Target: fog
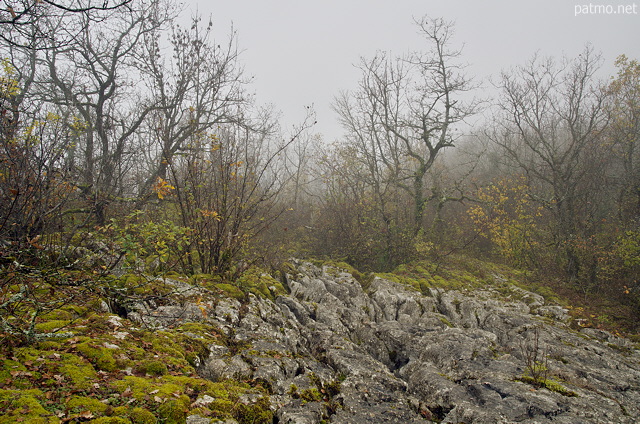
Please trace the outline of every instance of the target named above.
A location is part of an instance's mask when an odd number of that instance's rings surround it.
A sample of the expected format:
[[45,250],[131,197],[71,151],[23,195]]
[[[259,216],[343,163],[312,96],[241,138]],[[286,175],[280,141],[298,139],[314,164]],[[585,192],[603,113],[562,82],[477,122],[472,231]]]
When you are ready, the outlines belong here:
[[537,52],[558,57],[579,55],[587,42],[603,53],[603,77],[612,74],[614,58],[623,53],[631,57],[639,57],[640,16],[633,2],[619,4],[629,6],[629,14],[617,14],[617,8],[591,9],[576,15],[578,9],[583,10],[579,1],[551,0],[520,2],[490,0],[481,2],[466,0],[451,2],[427,0],[402,0],[398,1],[364,0],[310,2],[294,0],[247,1],[189,0],[187,7],[213,20],[218,38],[228,34],[232,25],[238,36],[246,73],[255,76],[253,86],[259,102],[272,104],[282,112],[285,127],[301,120],[305,114],[304,106],[313,104],[318,114],[318,123],[315,129],[327,142],[339,137],[342,131],[330,106],[335,95],[341,91],[355,88],[360,74],[354,66],[361,56],[369,57],[380,49],[398,54],[423,48],[425,44],[412,21],[426,15],[456,22],[455,44],[463,48],[463,60],[469,64],[468,72],[486,88],[477,94],[486,97],[492,92],[488,78],[504,69],[521,64]]

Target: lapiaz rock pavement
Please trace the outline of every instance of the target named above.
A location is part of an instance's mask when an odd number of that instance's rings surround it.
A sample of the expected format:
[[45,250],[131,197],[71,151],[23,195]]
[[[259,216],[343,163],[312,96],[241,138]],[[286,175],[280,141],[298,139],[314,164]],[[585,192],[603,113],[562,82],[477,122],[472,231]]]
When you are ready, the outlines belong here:
[[[211,322],[221,328],[233,342],[231,346],[211,345],[209,354],[199,365],[198,374],[212,380],[227,378],[261,380],[268,389],[277,424],[339,423],[344,424],[401,423],[615,423],[637,423],[640,418],[640,355],[630,341],[596,329],[572,330],[568,324],[570,318],[562,307],[546,304],[543,297],[515,287],[499,290],[490,287],[466,292],[430,288],[425,294],[400,283],[377,277],[363,285],[343,269],[326,265],[321,267],[297,260],[285,280],[291,293],[271,300],[251,295],[244,301],[226,298],[204,313],[201,306],[191,304],[165,305],[149,311],[148,305],[129,317],[159,328],[166,324],[163,317],[179,315],[186,320]],[[215,420],[192,414],[187,423],[211,423]]]

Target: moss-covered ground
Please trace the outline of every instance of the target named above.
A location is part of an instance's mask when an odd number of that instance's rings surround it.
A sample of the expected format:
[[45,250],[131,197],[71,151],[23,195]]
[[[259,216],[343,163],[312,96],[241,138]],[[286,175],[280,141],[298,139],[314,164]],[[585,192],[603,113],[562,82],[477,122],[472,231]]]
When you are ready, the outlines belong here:
[[[0,423],[126,423],[131,424],[184,423],[190,413],[221,420],[232,418],[241,423],[271,423],[274,416],[270,408],[269,393],[259,382],[229,380],[213,382],[199,377],[196,372],[197,364],[209,354],[208,345],[228,343],[227,336],[214,325],[200,322],[178,322],[169,328],[157,329],[145,328],[127,319],[105,311],[104,306],[109,301],[149,300],[156,303],[171,302],[171,289],[160,280],[133,276],[107,277],[88,274],[82,278],[83,284],[68,284],[56,294],[60,281],[27,281],[44,292],[31,294],[31,302],[17,301],[21,284],[4,285],[3,300],[15,299],[4,311],[3,321],[15,327],[0,329]],[[245,298],[249,292],[272,298],[286,291],[281,283],[255,269],[240,281],[231,283],[201,275],[198,280],[183,278],[183,282],[207,288],[191,299],[181,299],[201,305],[204,317],[221,297]],[[17,337],[11,332],[22,328],[31,338]],[[52,307],[38,310],[37,299]],[[34,315],[33,323],[21,322]]]

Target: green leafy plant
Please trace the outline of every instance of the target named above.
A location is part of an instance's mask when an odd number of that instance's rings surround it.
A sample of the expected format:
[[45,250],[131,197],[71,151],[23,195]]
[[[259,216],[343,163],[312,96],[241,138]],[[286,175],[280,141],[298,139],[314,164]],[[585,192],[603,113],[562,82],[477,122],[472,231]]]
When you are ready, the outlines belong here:
[[169,220],[158,222],[147,218],[147,213],[138,210],[126,216],[122,222],[113,218],[109,224],[101,228],[101,232],[113,242],[115,248],[120,251],[124,269],[146,272],[164,272],[174,269],[185,260],[190,242],[191,230],[177,225]]

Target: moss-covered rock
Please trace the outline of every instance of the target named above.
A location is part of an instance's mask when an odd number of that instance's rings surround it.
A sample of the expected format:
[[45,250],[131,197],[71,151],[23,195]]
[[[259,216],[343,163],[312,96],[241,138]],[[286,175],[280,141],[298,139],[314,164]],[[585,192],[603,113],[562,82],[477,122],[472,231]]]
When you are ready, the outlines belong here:
[[[200,413],[204,416],[231,419],[244,416],[240,422],[271,422],[268,397],[264,391],[233,380],[215,383],[197,377],[194,367],[209,354],[208,345],[227,343],[227,336],[216,326],[200,322],[183,323],[180,327],[161,331],[136,328],[130,321],[95,311],[87,314],[87,309],[70,307],[55,310],[38,318],[36,331],[52,333],[63,327],[74,335],[52,340],[40,341],[10,352],[0,351],[0,423],[13,423],[22,418],[31,423],[70,422],[121,423],[141,424],[185,422],[187,414]],[[259,275],[260,284],[252,288],[273,293],[273,287],[266,288],[265,283],[273,284],[275,280]],[[205,395],[215,396],[216,401],[210,405],[192,406],[195,401]],[[123,286],[146,283],[138,277],[128,276],[121,282]],[[238,296],[246,297],[246,293],[233,286]],[[216,302],[215,294],[206,302]],[[252,401],[243,403],[243,395]],[[89,297],[85,304],[93,302]],[[29,390],[38,386],[41,390]],[[218,285],[220,279],[213,279]]]
[[98,369],[104,371],[113,371],[119,368],[113,353],[113,349],[104,346],[102,341],[93,339],[88,341],[81,343],[76,346],[76,350],[86,358]]
[[175,331],[157,331],[153,333],[148,332],[141,336],[143,341],[147,345],[149,349],[162,358],[162,360],[170,371],[178,371],[185,374],[192,374],[196,372],[193,366],[195,356],[204,354],[206,347],[202,342],[191,338]]
[[35,330],[39,333],[54,333],[63,330],[65,330],[68,325],[73,321],[69,320],[50,320],[48,321],[42,322],[35,325]]
[[256,402],[247,404],[241,403],[237,404],[233,413],[234,418],[241,424],[249,424],[256,423],[265,424],[273,422],[273,413],[270,408],[269,397],[261,397]]
[[150,375],[155,376],[159,376],[164,375],[168,373],[168,369],[165,363],[158,360],[145,360],[135,364],[135,368],[136,372]]
[[227,296],[231,297],[235,299],[240,300],[244,299],[245,295],[243,291],[237,287],[233,285],[226,283],[219,283],[214,286],[221,291]]
[[87,411],[91,412],[92,414],[99,415],[104,414],[107,409],[108,409],[108,405],[95,398],[91,398],[86,396],[72,396],[67,400],[66,405],[67,410],[72,414]]
[[133,424],[157,424],[157,419],[153,413],[144,408],[136,407],[137,408],[132,408],[128,415]]
[[138,401],[142,401],[149,397],[156,397],[160,399],[171,398],[175,394],[183,394],[183,388],[176,384],[172,383],[164,383],[164,381],[157,378],[148,378],[133,376],[125,376],[123,379],[112,382],[111,387],[126,397],[130,397]]
[[[216,383],[198,378],[183,376],[176,376],[166,375],[161,378],[127,376],[120,380],[112,382],[110,387],[117,392],[120,398],[130,398],[153,409],[149,409],[138,410],[135,415],[133,411],[119,408],[113,412],[119,416],[126,417],[135,423],[144,423],[151,422],[156,416],[161,423],[183,423],[188,414],[198,413],[222,419],[235,418],[241,423],[269,423],[273,420],[268,396],[262,392],[253,388],[248,384],[230,380]],[[215,400],[206,406],[193,406],[194,400],[205,395],[209,396]],[[258,396],[256,402],[240,403],[241,397],[247,394]]]
[[287,294],[287,290],[280,281],[277,280],[270,275],[259,268],[253,267],[243,273],[235,283],[244,290],[252,293],[257,296],[273,300],[278,296]]
[[189,397],[185,395],[182,395],[177,398],[173,398],[167,401],[162,403],[158,409],[159,416],[163,423],[170,424],[181,424],[185,422],[189,411],[190,401]]
[[55,320],[65,320],[70,321],[74,318],[74,314],[68,310],[60,309],[56,309],[40,316],[39,319],[44,321]]

